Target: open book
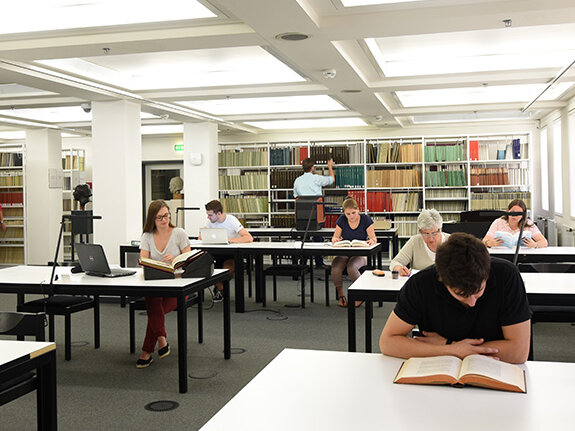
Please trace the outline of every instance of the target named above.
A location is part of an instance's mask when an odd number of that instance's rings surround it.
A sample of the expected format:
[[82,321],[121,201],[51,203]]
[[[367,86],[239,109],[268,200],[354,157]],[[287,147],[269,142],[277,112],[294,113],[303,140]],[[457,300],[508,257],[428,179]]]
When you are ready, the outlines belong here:
[[458,387],[470,385],[500,390],[526,393],[525,373],[520,367],[481,355],[471,355],[462,360],[453,356],[441,356],[422,358],[411,358],[403,363],[393,383],[420,384],[431,384],[435,385],[448,384]]
[[369,247],[369,244],[365,241],[355,239],[351,241],[349,240],[343,240],[332,244],[333,247]]
[[171,273],[173,273],[179,268],[184,267],[194,260],[194,259],[202,254],[202,250],[195,249],[188,252],[180,254],[174,258],[171,264],[164,262],[148,258],[140,258],[138,262],[142,266],[152,268]]
[[[494,235],[494,239],[503,239],[503,243],[500,245],[505,247],[512,248],[516,246],[518,240],[519,232],[513,234],[507,233],[509,232],[496,231]],[[532,239],[531,231],[524,231],[522,235],[522,239],[527,238]],[[520,245],[524,245],[523,243]]]

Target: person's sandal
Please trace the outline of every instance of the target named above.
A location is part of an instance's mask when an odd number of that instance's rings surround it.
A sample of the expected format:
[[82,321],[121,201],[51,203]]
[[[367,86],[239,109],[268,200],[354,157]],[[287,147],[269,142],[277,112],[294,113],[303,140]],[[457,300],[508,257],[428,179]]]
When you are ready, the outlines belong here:
[[344,308],[348,306],[347,298],[343,295],[338,297],[338,306],[340,307],[344,307]]
[[170,353],[170,348],[169,344],[165,344],[167,345],[162,348],[158,349],[158,352],[159,358],[163,358],[169,355]]
[[140,357],[137,361],[136,366],[138,368],[145,368],[149,366],[152,362],[153,360],[151,355],[147,360],[141,359]]

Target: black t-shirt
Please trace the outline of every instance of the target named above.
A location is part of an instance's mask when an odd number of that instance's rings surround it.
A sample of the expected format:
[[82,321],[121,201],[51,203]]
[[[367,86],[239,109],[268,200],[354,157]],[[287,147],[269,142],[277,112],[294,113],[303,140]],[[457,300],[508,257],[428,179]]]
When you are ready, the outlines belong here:
[[457,341],[467,338],[482,338],[487,341],[504,339],[501,327],[520,323],[530,319],[531,315],[523,281],[517,268],[508,261],[491,257],[491,269],[484,293],[477,301],[474,307],[465,307],[450,294],[444,284],[440,282],[434,265],[427,268],[410,277],[400,292],[394,312],[399,318],[409,324],[418,325],[420,330],[434,332],[450,340]]

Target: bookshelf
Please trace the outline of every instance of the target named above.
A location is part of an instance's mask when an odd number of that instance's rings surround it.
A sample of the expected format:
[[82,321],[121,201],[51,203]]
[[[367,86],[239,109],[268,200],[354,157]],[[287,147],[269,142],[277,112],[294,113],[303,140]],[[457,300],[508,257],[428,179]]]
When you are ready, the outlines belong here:
[[6,231],[0,231],[0,264],[25,264],[25,228],[24,171],[23,154],[22,147],[18,146],[0,146],[0,200],[6,225]]
[[[334,185],[324,188],[325,202],[341,203],[348,194],[357,200],[360,210],[368,213],[375,220],[389,219],[398,228],[399,236],[407,238],[417,233],[416,219],[423,208],[436,208],[446,221],[459,221],[461,211],[484,209],[503,209],[513,198],[523,198],[530,207],[531,193],[531,164],[528,153],[530,138],[528,133],[504,135],[475,135],[389,138],[328,141],[257,143],[221,143],[219,156],[219,194],[225,210],[238,216],[247,227],[273,226],[278,227],[293,227],[293,182],[302,172],[300,161],[309,156],[316,159],[315,173],[327,175],[327,161],[332,154],[335,162],[336,180]],[[334,227],[338,214],[326,214],[326,227]]]
[[[78,202],[74,200],[73,192],[75,187],[86,182],[85,171],[85,150],[70,148],[62,150],[62,169],[63,173],[62,196],[62,209],[64,215],[71,214],[71,211],[80,209]],[[66,219],[63,235],[63,258],[67,261],[71,261],[75,258],[72,254],[72,246],[71,221]]]

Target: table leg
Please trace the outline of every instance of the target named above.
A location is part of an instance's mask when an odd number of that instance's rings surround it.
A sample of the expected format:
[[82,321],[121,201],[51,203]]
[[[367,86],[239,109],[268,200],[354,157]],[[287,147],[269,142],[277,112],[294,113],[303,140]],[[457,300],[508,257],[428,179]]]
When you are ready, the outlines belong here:
[[399,241],[397,231],[393,237],[393,246],[392,259],[396,256],[399,250]]
[[244,285],[244,279],[243,256],[238,250],[235,257],[235,267],[234,271],[235,283],[235,305],[237,313],[243,313],[245,310]]
[[354,298],[350,295],[348,290],[348,305],[347,309],[348,315],[348,352],[356,352],[356,320],[355,305],[354,307],[355,302]]
[[[185,297],[183,294],[179,294],[177,298],[177,321],[178,343],[178,360],[179,382],[179,393],[187,393],[188,389],[187,360],[187,315],[185,301]],[[228,287],[228,297],[229,295],[229,285]]]
[[371,353],[372,351],[371,338],[372,340],[372,327],[371,323],[373,310],[373,302],[370,300],[366,300],[365,303],[365,349],[366,353]]
[[265,284],[265,280],[262,278],[264,277],[263,272],[263,255],[258,253],[255,257],[255,298],[256,302],[262,302],[264,293],[263,292]]
[[45,354],[44,364],[37,369],[37,377],[38,381],[37,394],[38,424],[38,430],[57,431],[57,390],[56,367],[56,352],[54,350]]
[[229,280],[226,280],[223,284],[224,287],[223,292],[224,299],[223,304],[223,314],[224,348],[224,359],[230,359],[231,355],[231,336],[230,297]]

